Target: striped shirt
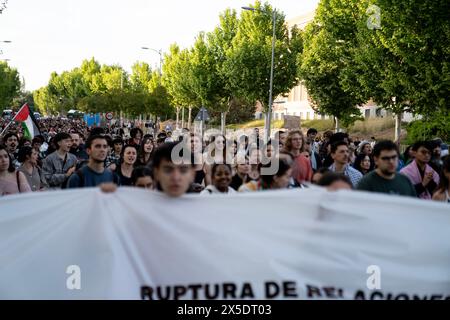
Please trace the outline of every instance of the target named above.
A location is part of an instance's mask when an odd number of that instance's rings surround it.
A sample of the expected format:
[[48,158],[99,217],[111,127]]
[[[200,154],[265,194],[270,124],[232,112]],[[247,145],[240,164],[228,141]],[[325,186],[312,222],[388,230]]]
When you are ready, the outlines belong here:
[[[343,174],[349,178],[353,186],[353,188],[357,188],[356,187],[363,176],[362,173],[355,169],[349,165],[346,165],[344,168]],[[331,172],[336,172],[336,168],[334,162],[329,168]]]

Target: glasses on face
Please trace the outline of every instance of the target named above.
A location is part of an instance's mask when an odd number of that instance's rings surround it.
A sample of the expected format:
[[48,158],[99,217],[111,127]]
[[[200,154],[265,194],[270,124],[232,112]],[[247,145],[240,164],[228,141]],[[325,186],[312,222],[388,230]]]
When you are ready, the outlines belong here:
[[392,156],[388,157],[390,156],[385,156],[380,158],[381,160],[386,161],[396,160],[398,157],[397,155],[393,155],[395,156]]

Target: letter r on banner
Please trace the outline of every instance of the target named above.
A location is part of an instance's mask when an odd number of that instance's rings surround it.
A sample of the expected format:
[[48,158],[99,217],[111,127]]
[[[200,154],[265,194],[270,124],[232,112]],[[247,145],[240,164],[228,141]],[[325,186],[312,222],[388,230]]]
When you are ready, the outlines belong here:
[[81,290],[81,270],[79,266],[77,265],[71,265],[67,267],[66,272],[66,273],[71,275],[66,279],[66,285],[67,289],[72,290]]
[[366,282],[367,288],[371,290],[376,290],[374,289],[380,290],[381,288],[381,270],[379,266],[375,265],[371,265],[367,267],[366,273],[370,275]]

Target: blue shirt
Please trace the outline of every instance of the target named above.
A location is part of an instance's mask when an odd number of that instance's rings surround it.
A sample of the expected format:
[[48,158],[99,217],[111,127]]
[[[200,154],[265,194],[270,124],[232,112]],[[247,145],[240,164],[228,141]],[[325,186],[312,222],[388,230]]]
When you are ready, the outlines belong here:
[[[115,173],[108,169],[106,169],[101,173],[96,172],[94,171],[86,165],[80,169],[72,174],[69,179],[67,184],[67,188],[93,187],[95,187],[102,183],[113,182],[118,184],[119,179]],[[81,183],[80,174],[82,175],[83,185]]]

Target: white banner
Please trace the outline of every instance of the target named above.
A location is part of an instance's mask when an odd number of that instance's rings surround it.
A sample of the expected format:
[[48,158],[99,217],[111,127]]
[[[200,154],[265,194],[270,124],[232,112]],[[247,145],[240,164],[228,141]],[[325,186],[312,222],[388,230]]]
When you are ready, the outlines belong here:
[[10,196],[0,199],[0,299],[450,299],[450,207],[446,204],[403,197],[344,191],[333,193],[318,189],[250,193],[231,196],[210,195],[206,196],[191,195],[178,199],[171,199],[162,194],[143,190],[121,188],[115,193],[105,194],[96,189],[84,189]]

